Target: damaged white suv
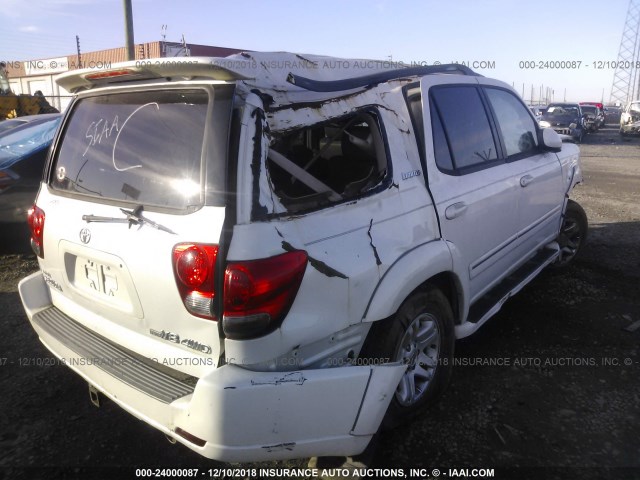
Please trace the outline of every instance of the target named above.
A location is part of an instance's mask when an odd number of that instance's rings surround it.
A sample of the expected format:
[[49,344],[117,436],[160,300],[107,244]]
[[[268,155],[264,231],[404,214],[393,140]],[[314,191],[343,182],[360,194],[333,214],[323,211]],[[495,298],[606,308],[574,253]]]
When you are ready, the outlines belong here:
[[587,222],[583,209],[567,198],[581,176],[578,147],[561,143],[555,131],[540,128],[527,107],[509,85],[483,77],[460,65],[389,69],[375,62],[289,54],[246,53],[225,59],[197,58],[128,62],[103,71],[79,70],[62,74],[57,83],[77,94],[57,133],[36,202],[28,216],[40,271],[20,281],[19,291],[30,322],[46,347],[86,380],[94,403],[103,394],[131,413],[203,456],[224,461],[271,460],[305,456],[354,455],[362,452],[381,425],[390,426],[412,417],[442,392],[450,376],[455,339],[471,334],[547,265],[571,262],[586,238]]

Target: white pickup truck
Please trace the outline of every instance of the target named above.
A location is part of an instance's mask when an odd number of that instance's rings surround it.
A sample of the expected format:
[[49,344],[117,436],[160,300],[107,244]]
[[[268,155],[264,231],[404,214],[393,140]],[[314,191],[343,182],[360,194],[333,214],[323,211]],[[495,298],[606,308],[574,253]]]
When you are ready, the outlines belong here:
[[587,220],[583,210],[568,197],[581,178],[578,147],[563,143],[552,129],[541,129],[528,108],[510,86],[457,65],[402,68],[379,62],[279,53],[245,53],[226,58],[156,59],[118,64],[107,70],[78,70],[60,75],[57,83],[76,94],[59,128],[29,222],[40,271],[20,281],[19,290],[28,318],[45,346],[88,382],[92,402],[104,395],[171,438],[209,458],[235,462],[361,453],[379,428],[407,421],[441,394],[450,379],[455,340],[473,333],[546,266],[569,264],[587,237]]

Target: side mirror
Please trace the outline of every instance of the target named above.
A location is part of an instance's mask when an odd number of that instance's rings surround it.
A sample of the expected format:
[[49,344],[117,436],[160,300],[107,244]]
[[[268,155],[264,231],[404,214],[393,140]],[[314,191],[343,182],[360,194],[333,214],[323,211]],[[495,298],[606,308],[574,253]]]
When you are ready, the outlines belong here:
[[553,129],[549,128],[542,128],[542,146],[547,150],[556,151],[560,151],[562,147],[562,139]]

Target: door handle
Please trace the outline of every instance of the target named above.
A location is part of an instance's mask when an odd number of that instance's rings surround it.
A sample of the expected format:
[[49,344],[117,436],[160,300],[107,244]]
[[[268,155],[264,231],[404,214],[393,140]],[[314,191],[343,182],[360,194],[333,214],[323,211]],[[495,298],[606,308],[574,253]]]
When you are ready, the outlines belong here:
[[445,217],[448,219],[453,219],[463,214],[467,209],[467,204],[464,202],[459,202],[448,206],[445,210]]
[[534,177],[530,175],[526,175],[520,178],[520,185],[521,187],[525,187],[529,185],[534,179]]

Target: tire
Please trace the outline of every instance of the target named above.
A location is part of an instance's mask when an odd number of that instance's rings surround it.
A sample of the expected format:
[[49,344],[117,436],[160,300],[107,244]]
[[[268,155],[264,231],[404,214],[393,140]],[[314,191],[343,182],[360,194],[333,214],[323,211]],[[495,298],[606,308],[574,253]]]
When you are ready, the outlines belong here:
[[395,392],[382,423],[382,429],[389,429],[404,423],[413,418],[436,401],[446,388],[451,378],[455,340],[453,315],[450,304],[441,291],[433,287],[428,286],[415,291],[409,296],[392,317],[376,322],[371,329],[360,356],[374,361],[381,358],[407,363],[408,367]]
[[567,206],[563,219],[561,229],[557,240],[560,246],[560,255],[556,261],[552,264],[554,268],[562,268],[571,264],[579,254],[587,239],[588,229],[588,220],[586,214],[581,206],[573,200],[569,200]]

